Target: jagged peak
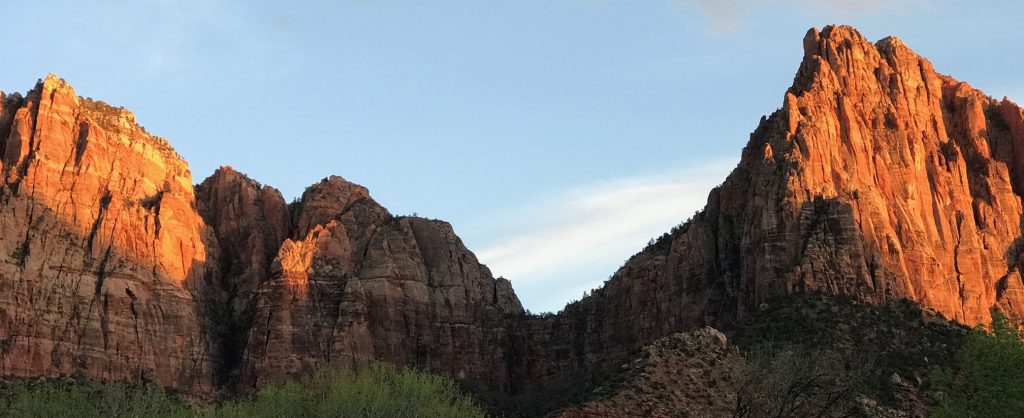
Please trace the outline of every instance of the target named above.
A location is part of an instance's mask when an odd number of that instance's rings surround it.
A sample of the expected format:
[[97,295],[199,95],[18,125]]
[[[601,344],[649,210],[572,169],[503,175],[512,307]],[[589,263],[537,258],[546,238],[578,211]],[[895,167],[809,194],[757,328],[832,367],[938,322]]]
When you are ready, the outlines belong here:
[[66,90],[73,94],[75,89],[64,79],[52,73],[48,73],[44,78],[37,81],[37,87],[41,87],[44,91],[59,90]]
[[[90,97],[83,97],[78,95],[73,87],[67,80],[49,72],[44,78],[38,79],[34,87],[23,96],[19,93],[14,93],[2,99],[6,101],[13,100],[18,102],[25,101],[38,104],[60,102],[72,106],[81,111],[89,124],[109,132],[117,132],[130,134],[139,133],[141,138],[158,151],[163,158],[174,160],[185,161],[182,157],[165,138],[149,133],[143,126],[139,124],[134,113],[122,106],[114,106],[101,100],[95,100]],[[15,103],[20,106],[26,103]]]
[[[930,69],[930,63],[912,50],[899,37],[889,36],[872,43],[856,29],[847,25],[828,25],[820,30],[813,28],[809,29],[803,39],[804,56],[789,92],[798,95],[812,89],[817,85],[825,84],[837,88],[844,88],[847,84],[842,80],[849,76],[875,76],[871,63],[887,62],[892,66],[912,62],[924,62]],[[866,61],[867,65],[857,63]]]
[[895,36],[888,36],[883,38],[875,43],[876,47],[880,50],[889,49],[900,48],[904,48],[909,49],[903,41],[899,38]]
[[331,175],[306,188],[301,197],[290,205],[297,230],[293,232],[293,237],[300,238],[318,224],[323,224],[343,214],[358,202],[367,201],[383,212],[387,213],[386,209],[377,204],[372,199],[367,188],[351,182],[339,176]]

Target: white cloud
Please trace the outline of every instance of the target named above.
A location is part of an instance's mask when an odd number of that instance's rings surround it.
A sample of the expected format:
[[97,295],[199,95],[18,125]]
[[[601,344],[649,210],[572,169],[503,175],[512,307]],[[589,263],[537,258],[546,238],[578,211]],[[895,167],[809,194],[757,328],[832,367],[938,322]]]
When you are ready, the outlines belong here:
[[[721,182],[735,163],[731,160],[712,163],[664,174],[618,179],[567,190],[543,201],[521,205],[498,217],[508,233],[502,239],[477,251],[478,258],[496,274],[509,278],[527,303],[534,292],[561,294],[588,283],[599,283],[629,256],[642,248],[650,238],[659,236],[703,207],[710,189]],[[574,272],[593,271],[594,264],[604,265],[608,272],[602,277],[566,277]],[[557,283],[551,283],[552,277],[561,276]],[[544,289],[530,289],[542,285]]]

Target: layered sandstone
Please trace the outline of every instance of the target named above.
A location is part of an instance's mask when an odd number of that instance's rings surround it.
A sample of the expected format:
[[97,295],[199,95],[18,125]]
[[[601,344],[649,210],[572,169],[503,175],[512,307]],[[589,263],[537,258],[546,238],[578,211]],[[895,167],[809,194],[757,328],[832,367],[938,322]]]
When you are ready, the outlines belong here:
[[198,394],[235,381],[250,385],[301,374],[325,364],[353,367],[379,360],[447,373],[483,389],[529,391],[572,375],[590,375],[613,369],[647,343],[672,333],[711,324],[725,327],[753,314],[772,297],[799,292],[837,293],[875,304],[906,297],[961,323],[987,322],[992,306],[1024,317],[1020,194],[1024,192],[1024,110],[1008,100],[996,100],[933,69],[931,64],[893,37],[872,44],[849,26],[809,31],[804,41],[805,56],[779,110],[763,119],[743,151],[741,162],[692,220],[631,258],[601,289],[550,317],[525,317],[508,281],[493,277],[444,222],[389,214],[362,187],[333,176],[309,188],[297,202],[287,205],[279,192],[225,167],[194,189],[187,165],[162,139],[147,134],[127,111],[79,98],[64,81],[49,76],[26,95],[0,96],[0,373],[18,375],[84,374],[98,379],[146,378]]
[[271,275],[270,267],[282,242],[289,236],[291,229],[290,211],[280,192],[272,187],[264,186],[229,167],[222,167],[195,188],[200,213],[212,230],[217,239],[219,257],[214,262],[219,272],[215,285],[207,291],[208,299],[213,301],[210,311],[213,335],[218,342],[217,357],[221,360],[218,364],[217,376],[222,384],[229,386],[237,382],[237,370],[248,336],[254,314],[255,298],[259,288]]
[[164,140],[146,133],[128,111],[81,98],[62,80],[50,75],[25,97],[0,95],[0,123],[3,181],[0,185],[0,249],[5,255],[0,263],[0,374],[33,376],[82,375],[99,379],[145,379],[200,395],[241,382],[251,385],[298,375],[322,365],[355,367],[377,360],[448,373],[485,388],[507,386],[506,319],[523,311],[507,280],[493,278],[445,222],[392,215],[370,198],[367,189],[333,176],[309,188],[299,201],[288,206],[279,192],[224,166],[194,189],[187,165]]
[[204,304],[197,298],[215,272],[206,262],[215,251],[203,221],[195,211],[191,177],[186,164],[163,140],[142,130],[128,111],[78,97],[70,86],[51,74],[23,98],[17,95],[0,99],[0,147],[3,179],[0,184],[0,371],[5,375],[46,376],[81,373],[97,379],[146,379],[201,394],[212,389],[212,361],[206,336]]
[[523,311],[507,280],[495,278],[462,244],[448,223],[412,217],[395,217],[369,197],[365,189],[335,176],[310,187],[293,207],[294,238],[285,240],[274,261],[272,277],[259,289],[255,316],[241,370],[248,383],[300,374],[326,364],[355,367],[377,360],[448,373],[482,387],[502,389],[508,381],[504,344],[507,338],[506,319]]
[[532,318],[515,324],[514,351],[519,353],[512,386],[525,391],[540,382],[555,381],[567,374],[611,369],[645,343],[670,333],[708,324],[726,326],[745,316],[757,315],[757,308],[770,298],[799,291],[851,296],[872,303],[907,298],[964,324],[988,322],[990,309],[997,306],[1021,317],[1024,300],[1020,275],[1024,134],[1020,108],[1007,100],[997,101],[962,82],[937,73],[929,62],[892,37],[873,44],[851,27],[831,26],[808,32],[804,42],[805,55],[781,108],[761,121],[743,151],[741,162],[722,185],[711,191],[706,208],[680,228],[630,259],[604,286],[552,318]]

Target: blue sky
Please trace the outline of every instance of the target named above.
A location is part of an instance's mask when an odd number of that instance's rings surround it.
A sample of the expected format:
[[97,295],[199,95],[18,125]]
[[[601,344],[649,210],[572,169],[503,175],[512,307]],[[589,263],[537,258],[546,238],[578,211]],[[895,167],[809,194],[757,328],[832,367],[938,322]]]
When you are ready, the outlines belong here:
[[1019,29],[1024,7],[1015,1],[990,1],[978,6],[962,1],[661,0],[265,1],[182,0],[148,1],[46,1],[5,2],[0,33],[0,91],[24,91],[50,71],[70,81],[80,94],[130,108],[149,131],[165,137],[190,161],[196,183],[220,165],[229,165],[279,189],[290,199],[319,178],[335,173],[369,188],[373,196],[396,214],[416,214],[450,221],[469,247],[497,274],[510,278],[525,305],[534,311],[555,310],[600,283],[644,244],[702,207],[708,190],[724,178],[760,117],[777,109],[801,59],[801,38],[808,28],[833,23],[853,24],[872,40],[895,34],[945,72],[998,96],[1024,101],[1024,80],[1019,75],[1024,53],[1024,36]]

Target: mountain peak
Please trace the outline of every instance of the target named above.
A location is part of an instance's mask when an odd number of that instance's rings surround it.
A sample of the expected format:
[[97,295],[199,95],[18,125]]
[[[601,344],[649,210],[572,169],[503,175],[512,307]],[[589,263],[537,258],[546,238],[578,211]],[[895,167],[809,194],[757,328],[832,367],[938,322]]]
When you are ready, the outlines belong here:
[[902,71],[924,66],[931,72],[931,64],[909,48],[896,36],[888,36],[875,43],[871,42],[853,27],[844,25],[825,26],[821,31],[815,28],[808,30],[803,41],[804,55],[790,91],[797,94],[816,88],[821,88],[844,94],[861,94],[863,89],[870,89],[865,83],[879,84],[882,80],[876,80],[880,75],[888,72],[887,68]]

